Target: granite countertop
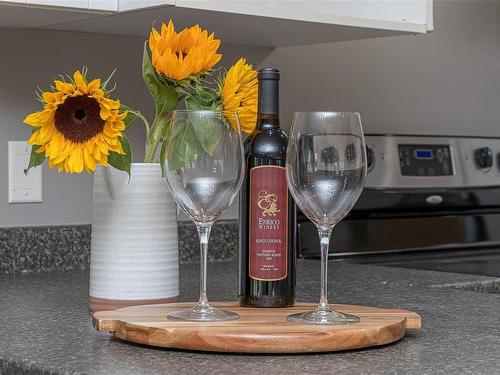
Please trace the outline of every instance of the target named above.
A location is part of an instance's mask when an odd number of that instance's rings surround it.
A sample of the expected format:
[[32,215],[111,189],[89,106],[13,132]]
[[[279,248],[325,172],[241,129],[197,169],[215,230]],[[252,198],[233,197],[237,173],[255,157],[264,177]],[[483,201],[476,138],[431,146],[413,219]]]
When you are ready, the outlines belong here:
[[[88,271],[74,271],[0,276],[0,374],[234,374],[293,374],[297,373],[374,374],[451,374],[462,373],[489,374],[498,373],[500,368],[500,327],[497,323],[500,310],[500,294],[461,290],[443,285],[492,279],[487,277],[366,265],[332,263],[330,267],[331,298],[336,302],[343,303],[405,308],[423,315],[423,330],[409,331],[404,339],[394,344],[376,348],[335,353],[298,355],[261,355],[213,354],[157,349],[125,343],[112,338],[109,334],[94,331],[87,307]],[[235,261],[209,263],[209,299],[214,300],[235,299],[237,266]],[[301,259],[298,263],[298,300],[314,302],[318,298],[319,282],[319,261]],[[181,265],[181,299],[194,300],[197,292],[198,264]]]

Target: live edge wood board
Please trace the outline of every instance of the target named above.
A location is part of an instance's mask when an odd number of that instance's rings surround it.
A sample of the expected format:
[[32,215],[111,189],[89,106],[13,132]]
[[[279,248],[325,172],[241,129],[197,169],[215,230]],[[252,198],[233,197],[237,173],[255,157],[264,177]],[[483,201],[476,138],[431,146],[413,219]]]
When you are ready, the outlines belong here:
[[240,315],[240,319],[235,321],[206,323],[174,321],[166,318],[168,312],[193,306],[195,303],[176,303],[127,307],[112,311],[101,311],[93,314],[93,325],[99,331],[109,331],[114,337],[128,341],[158,347],[217,352],[262,353],[287,353],[328,352],[383,345],[402,339],[406,329],[419,329],[421,325],[421,317],[416,313],[400,309],[388,309],[351,305],[333,305],[339,311],[353,314],[360,317],[360,323],[341,326],[320,326],[295,324],[286,321],[286,317],[293,313],[311,310],[315,304],[299,303],[290,308],[243,308],[232,302],[216,302],[212,305],[236,312]]

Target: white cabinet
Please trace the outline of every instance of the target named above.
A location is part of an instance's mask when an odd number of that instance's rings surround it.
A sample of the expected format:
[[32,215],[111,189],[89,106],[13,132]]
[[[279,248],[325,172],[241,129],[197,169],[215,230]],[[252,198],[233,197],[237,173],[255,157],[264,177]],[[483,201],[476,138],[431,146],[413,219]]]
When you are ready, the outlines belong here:
[[[11,5],[22,4],[31,5],[30,11],[25,9],[25,12],[37,12],[33,9],[41,8],[49,10],[54,7],[53,11],[60,11],[64,9],[73,10],[89,10],[118,11],[118,0],[0,0],[0,6],[5,5],[0,10],[4,9],[4,13],[9,11],[5,6]],[[0,25],[1,28],[4,25]]]
[[84,13],[79,8],[63,7],[29,3],[27,1],[21,2],[8,2],[0,0],[0,28],[42,28],[57,24],[66,23],[72,23],[108,12],[103,10],[93,10],[85,9]]
[[410,31],[422,33],[432,29],[432,0],[299,0],[254,0],[250,1],[232,0],[176,0],[176,7],[248,15],[281,19],[296,20],[349,26],[368,27],[405,31]]
[[49,6],[63,7],[74,8],[79,8],[88,9],[89,7],[89,0],[28,0],[28,4],[40,5]]
[[128,11],[156,7],[167,6],[171,6],[175,5],[175,0],[8,0],[22,3],[43,6],[50,6],[73,9],[92,10],[101,10],[117,12],[120,11]]
[[[7,3],[0,0],[0,27],[25,27],[142,36],[148,35],[152,25],[173,19],[177,27],[184,27],[198,23],[229,44],[275,47],[332,42],[414,33],[424,33],[433,29],[432,8],[432,0],[27,0],[20,3],[29,5],[17,6],[14,2]],[[105,13],[107,17],[98,17]]]
[[89,6],[88,4],[89,9],[105,10],[110,11],[117,11],[118,9],[118,0],[89,0]]
[[154,7],[171,5],[175,5],[175,0],[118,0],[118,11],[127,11],[137,9],[147,8]]

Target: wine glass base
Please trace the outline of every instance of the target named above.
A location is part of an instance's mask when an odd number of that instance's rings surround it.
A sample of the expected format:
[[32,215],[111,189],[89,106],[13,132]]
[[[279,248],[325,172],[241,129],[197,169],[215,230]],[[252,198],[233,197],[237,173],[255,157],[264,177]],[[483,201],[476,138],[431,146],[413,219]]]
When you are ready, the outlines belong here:
[[299,313],[287,316],[288,321],[299,324],[320,325],[341,325],[354,324],[359,322],[360,318],[354,315],[341,313],[336,311],[332,309],[325,309],[323,310],[317,309],[312,311],[303,313]]
[[239,319],[239,315],[233,312],[227,311],[212,307],[202,309],[198,309],[196,305],[194,308],[192,308],[174,311],[167,314],[167,318],[173,320],[186,321],[205,322],[226,321],[235,320]]

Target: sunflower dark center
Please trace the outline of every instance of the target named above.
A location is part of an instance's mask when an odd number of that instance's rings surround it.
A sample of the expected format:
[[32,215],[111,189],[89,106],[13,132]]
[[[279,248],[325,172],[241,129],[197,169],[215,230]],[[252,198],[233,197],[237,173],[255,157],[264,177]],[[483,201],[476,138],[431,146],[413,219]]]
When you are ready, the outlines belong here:
[[85,119],[86,115],[86,113],[84,109],[77,109],[74,113],[74,115],[75,119],[81,121]]
[[68,139],[77,143],[82,143],[90,139],[103,130],[105,123],[100,116],[100,106],[96,99],[83,95],[79,96],[67,98],[64,102],[57,107],[55,115],[55,128]]

